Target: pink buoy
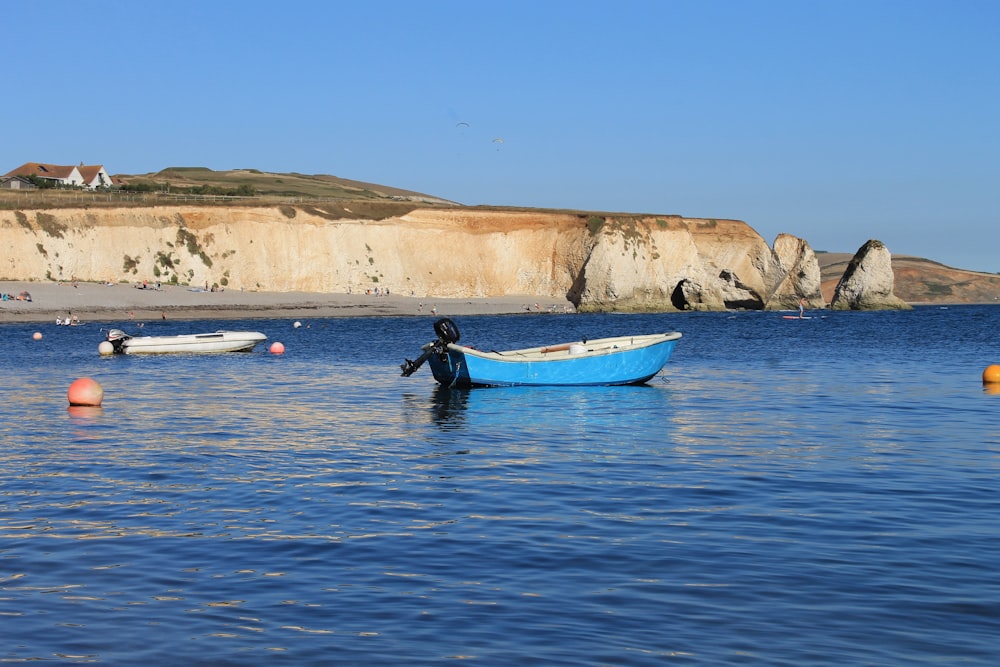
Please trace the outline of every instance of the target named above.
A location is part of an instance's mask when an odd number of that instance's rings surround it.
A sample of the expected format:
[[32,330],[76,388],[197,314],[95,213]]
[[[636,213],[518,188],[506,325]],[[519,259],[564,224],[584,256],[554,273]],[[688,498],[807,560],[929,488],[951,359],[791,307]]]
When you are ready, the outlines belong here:
[[104,391],[100,384],[91,378],[81,378],[74,381],[70,386],[67,393],[70,406],[100,406],[102,402]]
[[280,355],[284,353],[285,349],[284,345],[280,342],[276,341],[271,344],[269,349],[272,354]]
[[34,340],[39,341],[37,340],[42,340],[43,336],[41,332],[35,332],[32,336]]

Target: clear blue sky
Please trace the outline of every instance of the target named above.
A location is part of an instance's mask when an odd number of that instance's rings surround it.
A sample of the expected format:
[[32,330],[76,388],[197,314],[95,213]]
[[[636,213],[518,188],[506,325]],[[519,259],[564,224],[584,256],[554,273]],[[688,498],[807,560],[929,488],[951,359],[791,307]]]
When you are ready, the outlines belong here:
[[804,237],[815,250],[854,252],[871,237],[883,241],[893,253],[919,255],[962,268],[1000,273],[1000,3],[995,0],[735,0],[435,2],[431,0],[344,2],[173,1],[87,3],[54,0],[4,4],[0,81],[0,174],[27,161],[102,164],[112,173],[145,173],[176,165],[328,174],[424,192],[470,205],[485,204],[744,219],[770,243],[780,231]]

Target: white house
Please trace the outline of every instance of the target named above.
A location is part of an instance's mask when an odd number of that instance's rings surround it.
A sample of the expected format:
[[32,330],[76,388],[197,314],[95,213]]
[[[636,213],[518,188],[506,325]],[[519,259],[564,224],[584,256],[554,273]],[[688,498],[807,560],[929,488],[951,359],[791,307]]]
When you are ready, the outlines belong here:
[[86,166],[81,164],[78,168],[86,186],[92,189],[103,187],[108,187],[112,185],[112,179],[102,165],[94,165]]
[[112,185],[112,179],[102,165],[90,166],[82,165],[78,166],[66,166],[41,163],[27,163],[9,172],[4,176],[34,176],[44,179],[54,181],[63,186],[80,187],[86,187],[90,189]]

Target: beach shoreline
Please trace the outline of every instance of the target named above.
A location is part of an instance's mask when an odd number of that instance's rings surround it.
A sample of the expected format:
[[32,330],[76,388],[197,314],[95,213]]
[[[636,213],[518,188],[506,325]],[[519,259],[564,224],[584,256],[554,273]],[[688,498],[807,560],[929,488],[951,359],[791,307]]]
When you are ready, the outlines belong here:
[[[73,318],[80,322],[120,322],[160,320],[310,318],[384,316],[451,316],[523,313],[528,312],[574,312],[573,306],[566,300],[526,295],[479,298],[433,298],[395,295],[280,292],[229,290],[212,291],[176,285],[147,286],[118,283],[0,281],[0,292],[13,298],[0,302],[0,323],[49,322]],[[30,294],[30,301],[17,298],[23,293]]]

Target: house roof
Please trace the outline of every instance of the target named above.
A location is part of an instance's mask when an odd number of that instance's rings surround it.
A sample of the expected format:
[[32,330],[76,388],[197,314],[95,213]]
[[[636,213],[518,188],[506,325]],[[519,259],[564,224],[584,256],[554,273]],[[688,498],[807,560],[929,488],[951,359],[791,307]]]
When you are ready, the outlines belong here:
[[92,183],[97,177],[101,170],[103,170],[103,165],[79,165],[77,168],[86,183]]
[[41,178],[60,179],[65,179],[70,177],[75,167],[71,165],[67,166],[55,165],[43,163],[35,163],[27,163],[5,174],[5,176],[29,176],[34,175]]

